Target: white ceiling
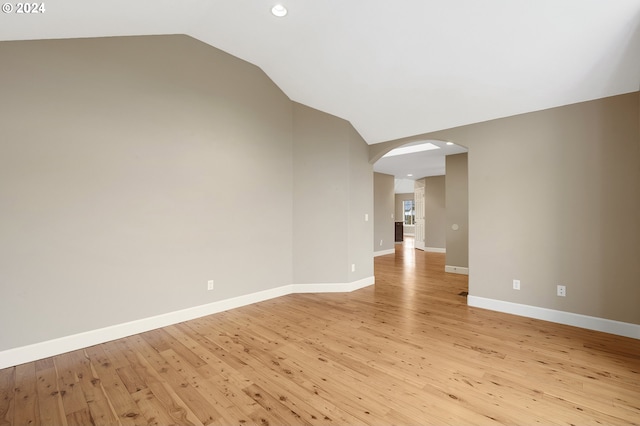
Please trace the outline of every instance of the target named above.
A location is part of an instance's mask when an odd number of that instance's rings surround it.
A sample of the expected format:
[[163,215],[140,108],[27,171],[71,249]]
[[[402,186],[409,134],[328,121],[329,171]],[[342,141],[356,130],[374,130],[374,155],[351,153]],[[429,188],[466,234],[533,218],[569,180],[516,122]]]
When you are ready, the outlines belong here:
[[291,99],[350,121],[370,145],[376,143],[491,119],[640,90],[640,0],[281,0],[290,12],[285,18],[275,18],[269,11],[277,0],[58,0],[45,3],[46,12],[38,15],[0,14],[0,40],[90,37],[155,34],[187,34],[261,67]]
[[[428,142],[440,148],[432,150],[409,154],[381,158],[375,164],[373,169],[377,172],[392,175],[399,179],[410,180],[414,180],[430,176],[445,175],[445,156],[467,152],[466,148],[456,145],[446,145],[445,141],[432,140],[416,142],[407,145],[419,144]],[[402,192],[405,192],[403,187]]]

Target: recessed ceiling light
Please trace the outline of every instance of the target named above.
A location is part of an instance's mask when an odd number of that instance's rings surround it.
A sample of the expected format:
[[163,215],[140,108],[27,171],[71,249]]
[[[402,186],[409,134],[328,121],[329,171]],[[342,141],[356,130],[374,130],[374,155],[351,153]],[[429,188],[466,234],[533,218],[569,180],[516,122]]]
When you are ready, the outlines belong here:
[[272,14],[276,16],[277,17],[282,17],[286,16],[288,12],[286,8],[282,5],[280,4],[276,4],[271,10]]
[[446,145],[454,145],[454,143],[452,142],[446,142]]
[[431,150],[440,149],[439,147],[431,143],[424,143],[420,144],[413,145],[400,147],[392,150],[382,157],[388,157],[407,154],[425,151]]
[[414,175],[412,174],[407,174],[408,177],[412,177]]

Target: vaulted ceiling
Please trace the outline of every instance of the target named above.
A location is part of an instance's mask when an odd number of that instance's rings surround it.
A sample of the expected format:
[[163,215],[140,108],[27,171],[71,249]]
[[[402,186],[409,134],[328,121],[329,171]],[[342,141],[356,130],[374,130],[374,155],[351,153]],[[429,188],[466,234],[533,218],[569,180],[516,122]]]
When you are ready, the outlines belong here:
[[153,34],[187,34],[259,66],[293,100],[346,119],[351,122],[369,144],[522,113],[640,90],[640,0],[281,0],[290,13],[281,19],[270,14],[276,0],[59,0],[45,3],[45,13],[34,14],[0,13],[0,40],[94,37]]

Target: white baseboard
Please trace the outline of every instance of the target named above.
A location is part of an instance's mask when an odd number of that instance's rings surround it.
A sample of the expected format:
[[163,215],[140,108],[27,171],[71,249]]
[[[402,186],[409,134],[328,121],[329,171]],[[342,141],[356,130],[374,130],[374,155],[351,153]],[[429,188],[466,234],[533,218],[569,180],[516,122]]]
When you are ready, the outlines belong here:
[[316,283],[312,284],[293,284],[291,287],[292,291],[289,293],[319,293],[342,292],[351,292],[365,287],[375,283],[375,277],[371,276],[351,283],[328,283],[320,284]]
[[374,257],[376,257],[391,254],[395,254],[395,248],[393,249],[391,249],[374,252]]
[[445,265],[445,272],[461,274],[465,275],[469,275],[469,268],[467,267]]
[[232,309],[295,293],[310,293],[351,292],[375,283],[375,277],[371,276],[351,283],[303,284],[293,284],[215,302],[125,323],[89,331],[16,348],[0,351],[0,369],[38,360],[144,332]]
[[532,318],[608,333],[631,338],[640,339],[640,325],[606,319],[584,315],[521,304],[469,295],[466,300],[469,306],[475,307]]
[[428,252],[441,253],[446,253],[446,248],[429,247],[425,247],[424,250],[424,251]]

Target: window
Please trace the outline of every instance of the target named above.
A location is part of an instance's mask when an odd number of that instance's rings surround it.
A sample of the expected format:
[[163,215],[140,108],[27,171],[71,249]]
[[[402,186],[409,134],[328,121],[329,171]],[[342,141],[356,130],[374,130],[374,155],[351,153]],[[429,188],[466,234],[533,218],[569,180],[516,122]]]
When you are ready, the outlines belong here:
[[403,200],[404,220],[404,224],[407,225],[414,225],[415,223],[415,213],[414,200],[405,200],[404,202]]

